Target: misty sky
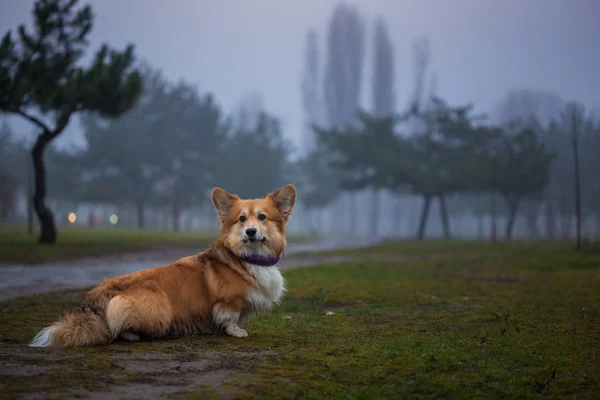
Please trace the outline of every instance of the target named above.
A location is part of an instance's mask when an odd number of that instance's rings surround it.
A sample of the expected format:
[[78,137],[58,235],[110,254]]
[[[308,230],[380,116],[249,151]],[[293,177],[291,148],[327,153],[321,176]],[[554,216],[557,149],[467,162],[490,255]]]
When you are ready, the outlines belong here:
[[[432,69],[436,72],[436,92],[453,104],[474,102],[478,111],[490,112],[509,88],[551,89],[566,100],[578,100],[590,107],[600,111],[600,0],[349,0],[367,16],[367,43],[370,48],[374,16],[382,15],[389,25],[396,58],[396,82],[398,107],[404,107],[412,90],[413,76],[411,43],[417,36],[428,35],[432,50]],[[103,41],[122,49],[129,42],[136,44],[137,55],[162,70],[168,78],[185,80],[198,85],[201,90],[213,92],[226,111],[231,111],[245,94],[261,92],[267,110],[280,117],[287,135],[297,142],[304,122],[299,87],[303,65],[304,43],[307,29],[314,28],[318,31],[323,52],[326,25],[336,0],[97,0],[91,2],[97,16],[91,37],[93,50]],[[29,21],[33,0],[0,0],[0,33]],[[61,139],[62,144],[81,142],[78,127],[73,123]],[[363,107],[369,107],[370,58],[368,58],[363,90]],[[30,132],[34,129],[26,122],[12,123],[21,132]]]

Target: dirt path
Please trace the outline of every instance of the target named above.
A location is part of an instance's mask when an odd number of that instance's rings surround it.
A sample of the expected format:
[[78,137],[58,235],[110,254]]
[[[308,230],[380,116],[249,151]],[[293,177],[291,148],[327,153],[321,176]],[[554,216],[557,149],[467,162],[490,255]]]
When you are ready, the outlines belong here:
[[[66,279],[64,283],[46,282],[35,283],[24,285],[15,285],[0,287],[0,301],[5,301],[25,296],[62,290],[88,287],[102,278],[101,274],[88,270],[74,270],[69,273],[71,279]],[[373,257],[364,257],[360,258],[345,256],[330,256],[307,255],[300,257],[290,257],[282,260],[278,265],[281,270],[322,264],[341,263],[355,260],[358,261],[364,261],[373,260]],[[407,260],[403,257],[393,257],[388,259],[394,261]],[[86,275],[84,278],[78,275]]]
[[[68,289],[82,288],[91,286],[104,277],[127,273],[139,269],[149,267],[148,263],[157,261],[148,254],[142,254],[140,258],[135,259],[135,263],[119,268],[118,272],[111,268],[101,268],[97,270],[91,267],[85,268],[80,268],[81,264],[77,263],[70,269],[66,271],[61,267],[57,272],[50,267],[43,267],[48,275],[53,276],[54,280],[45,283],[41,277],[38,282],[30,276],[26,278],[32,283],[24,285],[13,284],[4,286],[0,285],[0,302],[14,299],[19,297]],[[435,255],[414,257],[404,256],[383,256],[379,255],[361,256],[317,255],[305,254],[301,256],[290,256],[283,259],[278,263],[278,267],[282,270],[312,266],[322,264],[335,264],[347,262],[362,262],[377,261],[404,262],[440,259],[449,256]],[[478,253],[456,257],[469,259],[479,257]],[[89,260],[94,266],[99,260]],[[187,253],[178,252],[179,255]],[[65,274],[65,279],[61,278]],[[0,276],[2,270],[0,267]]]

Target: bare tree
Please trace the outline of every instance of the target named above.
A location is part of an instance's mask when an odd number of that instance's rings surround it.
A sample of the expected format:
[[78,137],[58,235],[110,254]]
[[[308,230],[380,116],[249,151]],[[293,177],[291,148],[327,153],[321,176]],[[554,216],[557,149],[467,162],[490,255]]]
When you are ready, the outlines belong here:
[[[324,87],[324,108],[327,112],[326,123],[331,127],[341,128],[345,126],[354,124],[357,120],[357,112],[360,104],[365,47],[365,31],[363,18],[358,10],[344,2],[340,2],[334,8],[327,32],[327,61],[325,66]],[[353,215],[355,198],[350,194],[348,198],[348,205],[346,211],[349,217]],[[356,232],[356,218],[348,218],[348,231],[352,233]]]
[[[376,21],[373,41],[374,51],[374,60],[372,82],[372,100],[373,114],[378,117],[385,117],[395,113],[394,62],[394,54],[387,25],[384,19],[380,17]],[[378,235],[379,231],[379,200],[380,188],[373,186],[372,191],[371,205],[370,234],[374,236]]]
[[335,7],[329,24],[327,40],[328,50],[328,55],[325,72],[324,93],[325,106],[329,125],[333,127],[341,127],[355,122],[360,100],[364,59],[365,39],[364,20],[357,9],[342,2]]
[[380,17],[376,19],[373,45],[374,47],[374,61],[372,81],[372,92],[373,114],[378,117],[383,117],[391,115],[395,112],[394,76],[394,54],[391,41],[389,37],[389,31],[386,23],[384,19]]
[[427,72],[431,59],[430,43],[427,37],[420,37],[415,40],[413,44],[413,56],[415,71],[415,87],[410,102],[411,102],[410,107],[415,113],[421,112],[426,103],[425,94],[425,85],[427,76]]

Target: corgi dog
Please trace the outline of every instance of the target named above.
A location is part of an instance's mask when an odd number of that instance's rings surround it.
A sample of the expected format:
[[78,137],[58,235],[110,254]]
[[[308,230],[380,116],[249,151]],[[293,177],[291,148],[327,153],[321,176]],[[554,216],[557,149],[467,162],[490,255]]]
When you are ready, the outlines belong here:
[[276,264],[283,255],[286,245],[286,225],[289,221],[296,197],[296,188],[290,183],[261,199],[242,199],[219,188],[212,189],[212,200],[216,209],[222,235],[204,252],[182,258],[170,264],[142,270],[126,275],[103,280],[88,292],[82,304],[66,313],[61,320],[41,330],[30,343],[31,347],[76,347],[106,344],[119,338],[129,341],[137,341],[143,338],[156,338],[201,333],[223,333],[238,338],[248,337],[248,332],[241,327],[244,322],[258,313],[271,310],[280,302],[285,291],[283,278]]

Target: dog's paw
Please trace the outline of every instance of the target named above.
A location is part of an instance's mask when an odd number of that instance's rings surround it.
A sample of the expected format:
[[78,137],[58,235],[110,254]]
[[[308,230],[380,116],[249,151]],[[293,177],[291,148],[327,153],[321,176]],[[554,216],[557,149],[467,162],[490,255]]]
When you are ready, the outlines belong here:
[[226,333],[230,335],[231,336],[239,338],[247,337],[249,336],[247,331],[243,329],[238,326],[230,326],[226,329]]

